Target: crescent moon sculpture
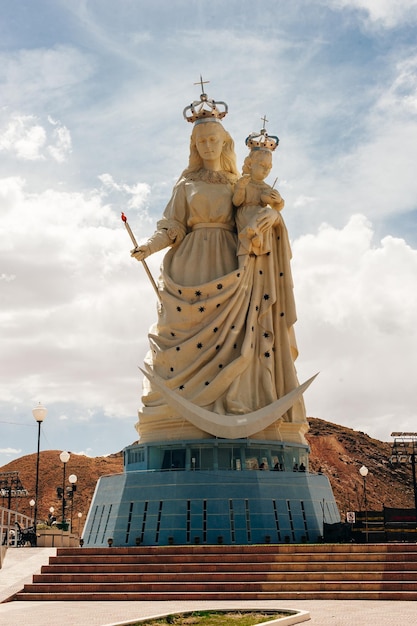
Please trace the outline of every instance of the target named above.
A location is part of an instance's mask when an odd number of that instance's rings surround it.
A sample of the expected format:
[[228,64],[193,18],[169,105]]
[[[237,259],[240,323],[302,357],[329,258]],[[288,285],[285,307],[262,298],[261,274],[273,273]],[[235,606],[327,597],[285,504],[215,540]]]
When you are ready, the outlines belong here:
[[258,410],[242,415],[221,415],[207,410],[194,404],[166,386],[165,381],[154,372],[138,368],[158,390],[162,395],[167,403],[198,428],[216,437],[230,439],[246,438],[266,428],[283,415],[302,395],[318,374],[315,375],[293,390],[278,400]]

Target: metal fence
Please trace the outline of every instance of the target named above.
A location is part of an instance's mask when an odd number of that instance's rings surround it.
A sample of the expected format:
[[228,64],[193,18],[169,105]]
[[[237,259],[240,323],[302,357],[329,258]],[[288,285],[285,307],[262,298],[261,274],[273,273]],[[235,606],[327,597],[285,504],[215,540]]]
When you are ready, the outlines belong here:
[[9,546],[12,547],[18,547],[19,543],[18,541],[19,535],[18,531],[19,527],[24,529],[31,526],[32,522],[31,518],[23,514],[4,507],[0,507],[0,535],[2,548]]

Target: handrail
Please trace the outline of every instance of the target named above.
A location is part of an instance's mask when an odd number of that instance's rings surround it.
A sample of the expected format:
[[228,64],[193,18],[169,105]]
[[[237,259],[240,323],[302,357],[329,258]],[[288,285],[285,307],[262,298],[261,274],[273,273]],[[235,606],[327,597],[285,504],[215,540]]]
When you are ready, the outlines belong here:
[[[32,519],[26,515],[10,509],[0,506],[0,542],[1,548],[0,553],[3,554],[3,548],[10,546],[17,547],[18,534],[16,531],[16,521],[24,529],[32,524]],[[1,557],[0,559],[0,568],[1,566]],[[13,530],[13,533],[9,532]]]

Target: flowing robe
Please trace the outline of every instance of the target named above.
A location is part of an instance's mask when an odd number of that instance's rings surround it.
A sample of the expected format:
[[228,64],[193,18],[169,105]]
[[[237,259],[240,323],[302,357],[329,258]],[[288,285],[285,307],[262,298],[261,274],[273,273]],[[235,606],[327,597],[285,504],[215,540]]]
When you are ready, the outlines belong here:
[[[234,210],[232,204],[233,188],[231,184],[184,178],[178,182],[162,219],[158,224],[158,232],[166,231],[174,243],[163,259],[159,284],[161,299],[157,322],[151,329],[149,335],[150,348],[145,363],[164,380],[166,385],[195,404],[222,415],[247,413],[270,404],[298,386],[294,363],[297,353],[293,330],[293,325],[296,319],[290,267],[290,248],[286,229],[282,220],[265,234],[270,252],[259,256],[248,255],[240,268],[238,264]],[[149,381],[144,380],[143,406],[139,414],[138,430],[142,441],[209,437],[170,408]],[[284,416],[284,421],[305,423],[304,405],[301,399]],[[256,437],[264,439],[278,439],[279,421]]]

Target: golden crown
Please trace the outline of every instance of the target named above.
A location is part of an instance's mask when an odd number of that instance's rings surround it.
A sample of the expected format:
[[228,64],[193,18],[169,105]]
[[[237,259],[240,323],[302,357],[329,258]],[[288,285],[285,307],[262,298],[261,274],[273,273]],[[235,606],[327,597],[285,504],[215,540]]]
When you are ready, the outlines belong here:
[[188,106],[184,108],[183,115],[186,121],[193,123],[197,123],[213,121],[218,122],[225,117],[228,111],[228,105],[222,101],[215,101],[209,98],[204,92],[204,84],[210,81],[203,81],[201,75],[199,83],[194,84],[201,84],[202,92],[200,96],[200,101],[194,101]]
[[263,123],[265,124],[259,133],[253,132],[246,138],[245,143],[250,150],[262,150],[274,151],[277,147],[279,143],[279,139],[277,136],[269,135],[265,128],[266,117],[262,118]]

